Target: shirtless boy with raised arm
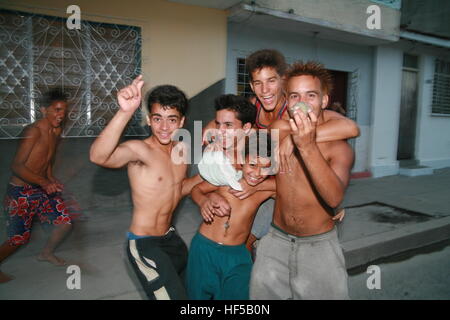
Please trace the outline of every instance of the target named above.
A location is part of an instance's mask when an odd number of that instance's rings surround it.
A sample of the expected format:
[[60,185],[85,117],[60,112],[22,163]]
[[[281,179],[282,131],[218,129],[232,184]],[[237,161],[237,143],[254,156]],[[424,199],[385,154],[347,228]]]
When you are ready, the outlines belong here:
[[332,85],[330,75],[321,64],[314,62],[293,64],[287,75],[287,96],[289,107],[293,107],[297,102],[307,102],[312,109],[306,114],[298,110],[290,121],[280,120],[273,124],[273,128],[280,129],[280,140],[289,134],[295,146],[295,151],[288,159],[291,172],[283,173],[279,172],[276,176],[277,191],[272,225],[268,234],[261,239],[256,251],[257,258],[252,271],[250,293],[251,299],[348,299],[347,276],[344,257],[338,239],[333,216],[333,209],[341,203],[348,184],[354,157],[351,147],[344,141],[336,141],[317,143],[316,138],[316,127],[324,121],[322,110],[327,106],[329,93]]
[[[51,234],[45,247],[38,256],[38,260],[51,262],[56,265],[65,265],[65,261],[54,255],[54,251],[72,227],[71,219],[60,193],[63,189],[63,185],[53,176],[53,162],[62,131],[62,124],[65,119],[67,110],[67,98],[61,90],[55,89],[45,93],[41,109],[43,119],[36,121],[25,129],[11,167],[12,173],[4,203],[4,208],[7,221],[7,230],[8,240],[0,246],[0,263],[29,241],[31,232],[33,216],[37,213],[41,223],[52,223],[55,227]],[[11,278],[0,272],[0,283],[11,280]]]
[[90,156],[91,161],[101,166],[113,168],[127,167],[133,202],[133,214],[128,236],[128,246],[127,250],[130,261],[149,299],[187,299],[183,281],[187,258],[187,247],[171,225],[173,213],[183,195],[189,194],[193,186],[201,181],[199,175],[186,180],[187,164],[172,161],[171,152],[178,144],[171,139],[176,131],[183,126],[188,102],[183,92],[173,86],[167,85],[159,86],[152,90],[148,97],[149,114],[147,120],[153,134],[144,140],[130,140],[119,144],[120,137],[128,122],[141,103],[141,92],[144,82],[141,75],[128,86],[118,92],[119,110],[91,147]]

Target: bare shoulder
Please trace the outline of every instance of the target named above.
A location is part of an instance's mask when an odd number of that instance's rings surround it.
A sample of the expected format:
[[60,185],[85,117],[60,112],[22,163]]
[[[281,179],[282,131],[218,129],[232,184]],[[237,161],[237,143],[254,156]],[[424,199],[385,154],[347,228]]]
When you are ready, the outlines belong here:
[[258,200],[259,204],[270,198],[276,194],[276,192],[274,191],[259,191],[254,194],[258,197]]
[[287,131],[291,130],[290,125],[288,120],[278,119],[279,120],[275,120],[270,126],[270,129],[289,130]]
[[324,111],[323,109],[324,120],[327,121],[331,119],[343,119],[347,118],[343,115],[335,111],[327,109],[325,109]]
[[27,126],[26,126],[22,132],[21,134],[21,138],[39,138],[41,135],[41,131],[39,127],[35,124],[31,124]]
[[329,143],[327,143],[327,153],[329,158],[332,159],[341,159],[345,158],[349,160],[349,161],[353,161],[354,156],[354,152],[352,148],[349,143],[345,140],[339,140],[337,141],[333,141]]

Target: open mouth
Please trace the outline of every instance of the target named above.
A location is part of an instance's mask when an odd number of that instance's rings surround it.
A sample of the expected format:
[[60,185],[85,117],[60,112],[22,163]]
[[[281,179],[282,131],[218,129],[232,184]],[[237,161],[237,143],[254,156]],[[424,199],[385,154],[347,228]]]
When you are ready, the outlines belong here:
[[167,133],[159,133],[159,136],[163,139],[169,139],[171,136],[171,134]]
[[275,95],[272,95],[268,96],[262,97],[263,101],[268,104],[273,103],[274,101],[274,99]]
[[63,118],[56,118],[55,120],[55,124],[58,126],[60,126],[62,124],[63,120]]
[[249,176],[247,178],[249,182],[256,184],[257,183],[261,181],[261,178],[256,178]]

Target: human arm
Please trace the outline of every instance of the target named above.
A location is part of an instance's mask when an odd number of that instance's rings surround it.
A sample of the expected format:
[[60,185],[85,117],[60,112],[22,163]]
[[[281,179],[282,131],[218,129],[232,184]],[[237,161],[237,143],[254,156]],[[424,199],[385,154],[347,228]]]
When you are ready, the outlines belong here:
[[144,84],[142,76],[138,76],[130,85],[120,90],[117,95],[120,108],[112,119],[91,146],[90,153],[90,160],[94,163],[101,166],[111,168],[119,168],[131,161],[139,161],[137,153],[133,149],[131,143],[123,143],[118,145],[120,137],[128,122],[141,103],[141,90]]
[[326,142],[340,140],[344,140],[355,137],[359,136],[360,132],[358,125],[352,120],[334,111],[330,110],[324,110],[323,114],[325,122],[317,126],[316,141],[319,142]]
[[49,180],[47,176],[47,171],[43,174],[38,174],[31,170],[26,164],[28,160],[33,148],[38,142],[41,138],[41,134],[40,130],[36,127],[31,126],[25,130],[23,139],[20,140],[16,153],[12,162],[11,169],[14,175],[24,181],[28,183],[39,185],[49,194],[54,193],[58,191],[56,184]]
[[[59,180],[55,178],[53,174],[53,170],[55,159],[55,155],[53,155],[53,157],[49,163],[47,169],[47,177],[49,181],[56,184],[56,186],[59,192],[63,191],[64,187],[64,186]],[[61,132],[59,132],[56,142],[55,150],[56,148],[57,150],[61,139],[60,136]]]
[[50,182],[55,184],[57,191],[59,192],[63,191],[64,187],[64,185],[57,179],[53,176],[53,162],[55,161],[51,161],[48,166],[47,171],[47,177]]
[[194,176],[189,178],[185,178],[183,181],[182,186],[182,195],[183,197],[188,195],[191,194],[192,189],[198,184],[204,181],[200,175],[198,174]]
[[230,188],[229,193],[233,194],[233,195],[241,200],[245,199],[252,195],[256,192],[261,191],[276,191],[276,186],[275,177],[271,176],[266,179],[260,183],[255,186],[252,186],[247,183],[243,177],[239,182],[242,187],[242,191],[235,190]]
[[192,188],[191,197],[195,203],[199,206],[203,219],[207,222],[213,221],[214,215],[222,216],[229,215],[231,209],[227,201],[215,192],[219,187],[213,185],[206,181],[203,181]]
[[[316,127],[316,142],[325,142],[343,140],[359,136],[360,132],[359,128],[354,121],[336,112],[329,110],[323,110],[325,123],[324,122]],[[290,132],[290,128],[289,123],[283,120],[277,120],[271,125],[271,129],[280,129],[280,143],[278,156],[280,165],[280,173],[285,173],[291,170],[288,159],[293,155],[294,145],[290,136],[286,136],[286,132]]]
[[317,124],[317,118],[313,112],[309,112],[307,116],[300,112],[294,114],[294,119],[290,119],[293,141],[300,154],[315,188],[325,203],[332,208],[336,208],[343,200],[345,190],[348,184],[350,177],[350,171],[354,158],[353,149],[344,141],[339,141],[334,144],[333,150],[329,150],[331,155],[328,161],[324,158],[317,145],[315,137]]

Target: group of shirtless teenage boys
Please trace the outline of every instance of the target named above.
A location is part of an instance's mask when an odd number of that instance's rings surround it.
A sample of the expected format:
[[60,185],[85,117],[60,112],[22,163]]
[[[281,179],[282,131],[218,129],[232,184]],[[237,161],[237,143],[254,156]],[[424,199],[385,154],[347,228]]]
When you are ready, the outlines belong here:
[[[228,186],[218,186],[206,181],[199,175],[187,178],[188,163],[173,162],[171,156],[174,151],[183,154],[182,143],[172,139],[177,130],[183,127],[188,101],[184,93],[174,86],[164,85],[152,89],[147,100],[147,120],[153,134],[144,140],[130,140],[118,143],[128,122],[141,105],[143,78],[139,76],[117,94],[119,110],[91,146],[90,160],[100,166],[111,168],[127,167],[133,202],[133,213],[128,235],[128,257],[149,299],[348,299],[345,263],[337,237],[334,209],[342,202],[354,157],[352,150],[345,140],[358,135],[360,131],[354,122],[335,112],[326,110],[333,81],[322,65],[316,62],[297,62],[288,68],[282,54],[275,50],[260,50],[247,57],[247,69],[255,97],[250,100],[237,95],[222,95],[215,100],[216,116],[204,129],[216,128],[216,144],[226,154],[240,154],[243,162],[233,162],[236,170],[242,171],[241,190],[234,190]],[[5,210],[8,218],[8,239],[0,248],[0,263],[29,239],[32,216],[36,211],[43,222],[60,221],[39,257],[61,266],[65,262],[52,253],[70,229],[71,221],[60,195],[63,187],[52,175],[52,163],[67,107],[66,99],[61,95],[53,95],[43,109],[44,118],[31,125],[17,150],[13,163]],[[172,215],[182,197],[190,195],[199,208],[203,221],[188,250],[172,224]],[[254,235],[252,226],[261,204],[269,198],[275,198],[273,210],[267,218],[261,220],[263,234]],[[289,113],[288,109],[299,102],[305,102],[309,107],[309,111]],[[277,130],[279,141],[273,142],[270,133],[260,140],[260,129]],[[223,142],[230,133],[244,144]],[[272,177],[268,169],[275,163],[279,169]],[[249,145],[252,135],[257,137],[256,149]],[[8,276],[0,272],[0,282],[9,280]],[[257,242],[254,262],[250,252]],[[41,209],[44,204],[51,203],[51,210]],[[267,153],[276,142],[275,154]],[[19,207],[25,196],[28,206]],[[17,208],[26,210],[17,216]],[[260,156],[263,147],[267,156]]]

